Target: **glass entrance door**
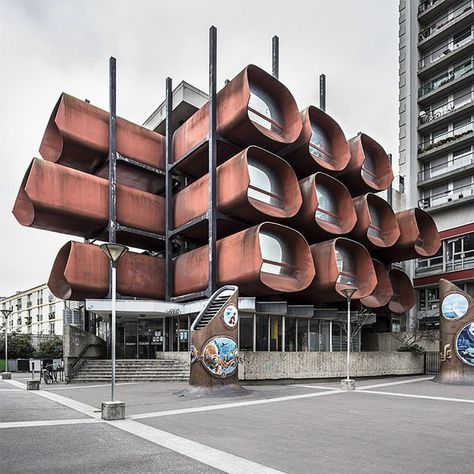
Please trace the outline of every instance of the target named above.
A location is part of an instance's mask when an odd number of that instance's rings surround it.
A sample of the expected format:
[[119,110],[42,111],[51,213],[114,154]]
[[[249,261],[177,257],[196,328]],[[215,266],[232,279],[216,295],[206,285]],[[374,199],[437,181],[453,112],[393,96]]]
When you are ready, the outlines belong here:
[[125,350],[124,359],[134,359],[138,358],[137,343],[137,321],[124,321],[125,328],[124,332],[125,346]]
[[138,322],[138,359],[153,359],[156,357],[154,353],[163,351],[164,337],[164,330],[163,319],[156,320],[146,320]]

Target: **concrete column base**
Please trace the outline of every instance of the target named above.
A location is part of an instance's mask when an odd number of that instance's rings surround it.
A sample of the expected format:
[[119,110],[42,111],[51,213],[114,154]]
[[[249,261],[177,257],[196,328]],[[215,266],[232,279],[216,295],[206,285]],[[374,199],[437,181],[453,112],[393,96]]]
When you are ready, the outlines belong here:
[[101,418],[105,420],[123,420],[125,417],[125,402],[117,401],[109,401],[107,402],[102,402],[101,413]]
[[11,373],[9,372],[3,372],[1,375],[2,380],[11,380]]
[[355,390],[355,381],[351,379],[347,380],[348,379],[344,379],[342,380],[341,381],[341,389],[350,391]]
[[40,381],[38,380],[27,380],[27,390],[39,390],[40,388]]

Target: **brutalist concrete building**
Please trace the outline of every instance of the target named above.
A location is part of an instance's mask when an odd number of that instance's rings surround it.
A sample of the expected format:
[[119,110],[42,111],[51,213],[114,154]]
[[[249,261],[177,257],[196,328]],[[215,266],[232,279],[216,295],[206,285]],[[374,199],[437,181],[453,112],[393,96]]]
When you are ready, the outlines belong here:
[[474,294],[474,109],[474,40],[473,36],[474,4],[473,0],[437,0],[415,1],[401,0],[399,6],[399,52],[400,174],[404,183],[408,207],[418,207],[428,212],[434,219],[440,231],[442,246],[435,256],[406,263],[417,291],[417,306],[412,312],[412,325],[418,320],[422,327],[437,327],[439,301],[438,282],[441,277],[454,282],[470,294]]

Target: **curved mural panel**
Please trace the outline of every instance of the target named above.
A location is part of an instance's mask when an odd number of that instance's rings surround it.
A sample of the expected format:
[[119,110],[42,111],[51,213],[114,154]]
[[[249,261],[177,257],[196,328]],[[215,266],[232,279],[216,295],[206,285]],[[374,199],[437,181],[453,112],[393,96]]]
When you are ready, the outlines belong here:
[[238,311],[236,306],[232,304],[231,304],[224,309],[223,317],[223,321],[225,326],[230,329],[232,329],[237,325],[238,319]]
[[463,327],[456,337],[456,352],[458,356],[464,363],[474,366],[474,321],[473,323],[469,323]]
[[238,346],[236,341],[230,337],[220,336],[216,336],[209,341],[205,346],[203,350],[202,363],[211,375],[223,378],[233,375],[237,369],[238,363]]
[[466,297],[459,293],[452,293],[447,296],[444,300],[441,307],[441,313],[445,318],[450,319],[457,319],[463,317],[467,313],[469,304]]

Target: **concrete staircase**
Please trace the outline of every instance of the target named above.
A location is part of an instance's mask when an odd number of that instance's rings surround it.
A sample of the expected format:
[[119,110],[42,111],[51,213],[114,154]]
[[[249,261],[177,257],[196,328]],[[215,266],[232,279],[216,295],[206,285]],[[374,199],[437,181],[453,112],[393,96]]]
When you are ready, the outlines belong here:
[[[161,360],[116,360],[116,382],[128,382],[181,381],[189,381],[189,363],[175,360],[159,359]],[[111,382],[111,360],[86,360],[81,368],[72,379],[71,382]]]

